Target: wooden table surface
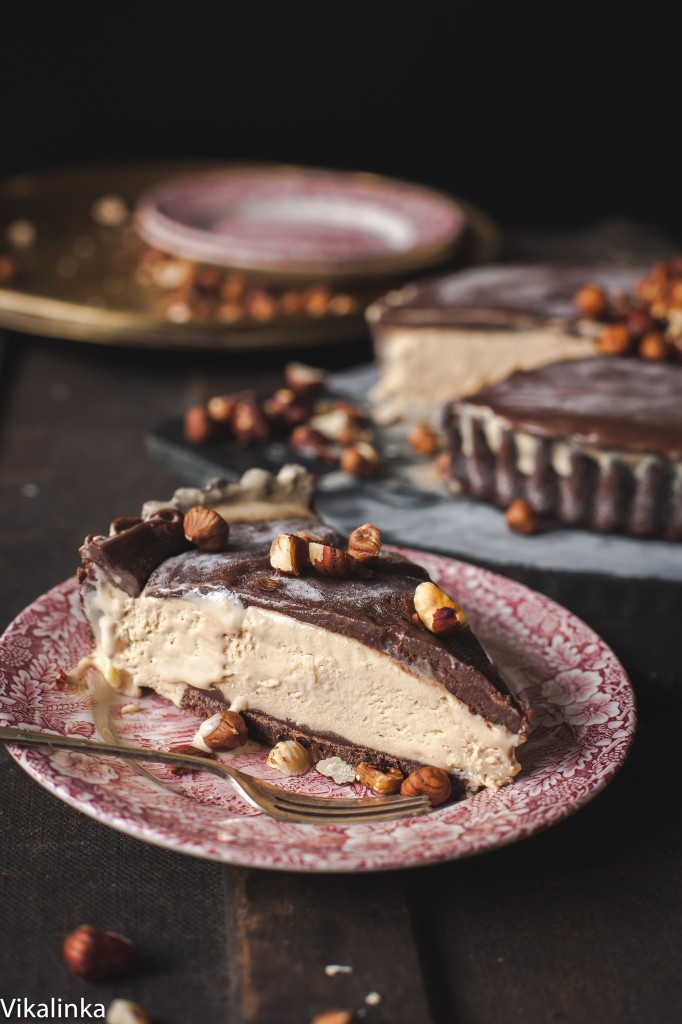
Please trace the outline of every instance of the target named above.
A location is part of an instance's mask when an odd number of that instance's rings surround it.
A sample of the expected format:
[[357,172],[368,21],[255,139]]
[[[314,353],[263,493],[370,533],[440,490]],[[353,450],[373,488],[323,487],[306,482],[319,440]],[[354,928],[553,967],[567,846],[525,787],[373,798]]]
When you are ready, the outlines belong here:
[[[488,1024],[524,1022],[677,1023],[682,1019],[682,820],[678,795],[682,678],[679,649],[682,586],[670,583],[619,580],[517,569],[512,575],[563,603],[601,633],[625,664],[637,692],[640,728],[629,762],[608,788],[577,815],[525,842],[469,860],[430,868],[373,875],[305,876],[236,869],[184,857],[120,835],[63,804],[28,778],[2,750],[0,754],[0,998],[109,1000],[118,995],[138,1000],[159,1024],[308,1024],[314,1014],[336,1006],[358,1008],[371,990],[382,994],[380,1006],[366,1009],[368,1024]],[[16,336],[8,338],[0,371],[0,627],[45,590],[73,573],[82,537],[105,527],[114,514],[134,513],[146,497],[167,495],[179,482],[145,455],[142,438],[156,423],[209,393],[252,385],[267,392],[278,380],[284,355],[251,357],[147,353],[81,346]],[[113,984],[87,985],[68,975],[60,959],[61,940],[69,930],[85,921],[118,931],[137,941],[147,958],[135,977]],[[342,367],[367,358],[367,349],[360,345],[336,354],[307,352],[305,359]],[[329,978],[323,968],[330,963],[351,964],[354,973]]]

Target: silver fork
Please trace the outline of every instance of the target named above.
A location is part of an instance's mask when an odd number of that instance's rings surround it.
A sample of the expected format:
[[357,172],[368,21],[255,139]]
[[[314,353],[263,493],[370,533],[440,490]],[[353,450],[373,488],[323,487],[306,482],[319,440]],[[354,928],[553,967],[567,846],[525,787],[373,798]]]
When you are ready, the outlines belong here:
[[249,804],[279,820],[305,824],[335,824],[373,823],[422,814],[430,809],[429,797],[410,797],[390,796],[371,798],[323,798],[291,793],[238,770],[226,763],[196,756],[124,746],[113,743],[94,742],[74,737],[43,733],[27,729],[0,726],[0,740],[6,743],[27,746],[57,748],[94,754],[107,754],[134,760],[156,762],[208,771],[231,780],[239,793]]

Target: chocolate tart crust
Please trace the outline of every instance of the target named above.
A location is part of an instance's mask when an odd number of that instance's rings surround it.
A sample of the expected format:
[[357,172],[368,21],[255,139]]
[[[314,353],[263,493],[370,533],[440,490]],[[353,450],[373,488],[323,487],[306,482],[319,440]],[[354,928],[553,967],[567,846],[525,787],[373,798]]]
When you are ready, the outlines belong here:
[[[249,738],[272,747],[282,739],[295,739],[310,750],[314,763],[325,758],[336,756],[355,767],[363,761],[387,770],[397,768],[406,776],[424,765],[420,762],[397,757],[368,747],[356,745],[332,733],[315,733],[290,721],[278,719],[257,710],[246,709],[240,712],[248,727]],[[179,707],[201,718],[206,718],[230,706],[218,691],[203,691],[187,685]],[[466,788],[464,780],[452,774],[454,799],[461,799],[465,794]]]

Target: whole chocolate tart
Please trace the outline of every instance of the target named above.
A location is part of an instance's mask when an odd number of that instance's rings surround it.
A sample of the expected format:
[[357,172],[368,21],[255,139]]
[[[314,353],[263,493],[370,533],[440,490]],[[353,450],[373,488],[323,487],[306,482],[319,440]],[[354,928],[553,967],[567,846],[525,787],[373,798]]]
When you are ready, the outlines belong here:
[[[528,718],[465,620],[458,629],[438,635],[423,626],[409,603],[418,586],[429,579],[424,569],[395,553],[382,552],[370,567],[344,579],[322,574],[308,563],[297,576],[272,570],[270,547],[276,535],[291,534],[311,542],[345,549],[346,542],[315,514],[312,479],[301,467],[285,466],[276,478],[261,470],[250,470],[238,484],[214,480],[204,489],[180,489],[169,502],[148,502],[139,518],[114,520],[109,537],[89,537],[82,548],[82,600],[95,642],[93,659],[111,685],[123,693],[136,696],[145,687],[204,718],[228,707],[242,712],[252,738],[273,744],[284,738],[295,738],[310,748],[315,760],[335,754],[354,767],[362,760],[408,772],[421,763],[441,767],[460,779],[466,788],[497,787],[510,781],[519,769],[514,752],[528,731]],[[213,509],[230,523],[229,542],[218,552],[203,551],[185,538],[184,514],[197,504]]]
[[429,279],[392,292],[372,305],[366,315],[373,337],[380,378],[372,392],[373,412],[379,422],[433,418],[445,402],[498,382],[518,370],[527,370],[570,359],[582,359],[597,355],[596,340],[603,326],[578,312],[574,300],[577,291],[590,281],[616,296],[631,290],[640,273],[622,268],[561,264],[514,264],[475,268]]
[[445,418],[452,465],[452,476],[467,493],[505,507],[518,498],[525,498],[537,512],[568,524],[597,531],[682,541],[682,366],[620,358],[604,358],[568,361],[527,372],[517,372],[504,381],[448,405]]

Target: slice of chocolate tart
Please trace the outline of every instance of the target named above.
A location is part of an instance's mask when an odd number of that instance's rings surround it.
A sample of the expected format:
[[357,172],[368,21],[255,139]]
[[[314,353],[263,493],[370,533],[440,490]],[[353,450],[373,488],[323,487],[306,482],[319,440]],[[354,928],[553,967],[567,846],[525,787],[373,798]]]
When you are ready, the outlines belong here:
[[[146,687],[203,718],[227,707],[242,713],[253,739],[273,744],[284,738],[297,739],[312,750],[314,760],[336,755],[352,766],[364,761],[409,772],[421,764],[443,768],[470,789],[504,786],[520,770],[514,751],[526,738],[529,719],[455,604],[431,583],[424,569],[394,553],[355,549],[315,516],[312,478],[301,467],[285,466],[276,478],[261,470],[250,470],[238,484],[215,480],[203,490],[180,489],[169,502],[148,502],[140,519],[114,520],[110,537],[89,537],[82,548],[82,599],[95,643],[94,660],[112,686],[133,697]],[[289,559],[288,544],[297,555]]]

